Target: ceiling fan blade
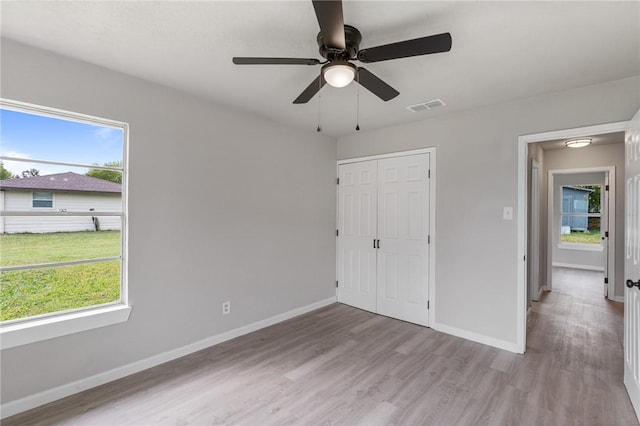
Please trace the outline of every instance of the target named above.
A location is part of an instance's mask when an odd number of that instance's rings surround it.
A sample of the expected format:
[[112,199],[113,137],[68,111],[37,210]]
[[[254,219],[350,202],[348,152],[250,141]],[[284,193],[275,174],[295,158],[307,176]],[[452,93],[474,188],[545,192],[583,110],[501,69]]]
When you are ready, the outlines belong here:
[[321,62],[317,59],[309,58],[311,59],[299,58],[281,58],[259,57],[233,57],[233,63],[239,65],[317,65]]
[[399,95],[399,92],[393,88],[376,76],[364,68],[360,67],[358,69],[358,82],[364,87],[380,98],[384,101],[388,101]]
[[346,48],[345,39],[344,21],[343,17],[342,0],[312,0],[324,43],[327,47],[342,50]]
[[327,83],[322,76],[323,75],[319,75],[293,102],[295,104],[301,104],[306,103]]
[[452,40],[450,33],[443,33],[435,35],[384,45],[361,50],[358,53],[357,57],[359,61],[366,63],[376,62],[395,59],[423,55],[444,52],[451,50]]

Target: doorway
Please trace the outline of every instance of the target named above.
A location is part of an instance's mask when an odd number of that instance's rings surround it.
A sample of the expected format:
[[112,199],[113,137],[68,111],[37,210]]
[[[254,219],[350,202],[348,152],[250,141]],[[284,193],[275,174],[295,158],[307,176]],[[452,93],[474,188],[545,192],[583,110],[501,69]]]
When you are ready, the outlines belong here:
[[[546,288],[551,291],[554,287],[556,268],[564,268],[593,271],[598,272],[600,277],[600,293],[611,300],[616,301],[616,216],[616,166],[586,168],[548,170],[547,249]],[[624,152],[622,145],[617,150]]]
[[[520,136],[518,142],[518,211],[528,214],[517,214],[518,237],[517,266],[518,272],[517,295],[517,350],[522,353],[526,352],[527,312],[531,299],[529,286],[531,277],[529,273],[531,268],[529,260],[530,240],[530,219],[529,215],[531,203],[529,196],[531,147],[540,142],[551,142],[563,145],[566,140],[580,137],[589,136],[595,139],[610,134],[624,134],[628,122],[612,123]],[[540,277],[539,288],[551,284],[549,271],[552,263],[548,257],[548,245],[547,232],[548,222],[545,218],[541,218],[540,228],[539,265]],[[540,211],[545,215],[548,201],[543,187],[540,199],[541,207]],[[543,170],[549,170],[549,165],[542,161],[540,165]],[[549,178],[543,172],[542,177],[543,182]],[[616,265],[616,270],[621,271],[622,265]],[[620,168],[624,168],[624,155],[622,155],[622,164]],[[576,159],[580,160],[581,155],[576,155]],[[618,238],[619,242],[624,238]],[[613,298],[617,300],[618,295]]]

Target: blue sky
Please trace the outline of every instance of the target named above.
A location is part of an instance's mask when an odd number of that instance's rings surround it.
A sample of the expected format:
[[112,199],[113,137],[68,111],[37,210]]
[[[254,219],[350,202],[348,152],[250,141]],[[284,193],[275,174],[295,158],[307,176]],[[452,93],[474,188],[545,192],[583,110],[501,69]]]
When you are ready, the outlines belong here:
[[[123,134],[122,130],[54,118],[47,117],[4,109],[0,109],[0,155],[11,157],[80,163],[89,165],[122,160]],[[78,173],[84,173],[88,169],[53,165],[31,162],[18,162],[2,160],[4,166],[14,174],[19,174],[23,170],[34,168],[39,169],[41,175],[71,171]]]

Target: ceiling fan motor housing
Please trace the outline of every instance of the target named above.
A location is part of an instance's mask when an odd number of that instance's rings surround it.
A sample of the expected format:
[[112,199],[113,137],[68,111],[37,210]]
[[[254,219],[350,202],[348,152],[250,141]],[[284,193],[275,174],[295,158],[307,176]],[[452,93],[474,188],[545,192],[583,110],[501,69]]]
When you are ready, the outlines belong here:
[[317,40],[320,55],[330,61],[338,59],[346,60],[355,59],[359,50],[359,46],[362,39],[362,36],[358,29],[349,25],[344,25],[345,37],[345,43],[346,47],[344,50],[332,48],[326,46],[321,32],[318,33]]

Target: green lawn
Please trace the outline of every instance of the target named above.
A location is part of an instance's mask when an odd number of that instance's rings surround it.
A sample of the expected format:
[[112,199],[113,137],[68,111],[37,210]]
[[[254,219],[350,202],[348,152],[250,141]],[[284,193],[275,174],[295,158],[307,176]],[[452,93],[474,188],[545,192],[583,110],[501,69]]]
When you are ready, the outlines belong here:
[[573,231],[569,234],[561,234],[561,243],[570,243],[593,244],[600,244],[601,238],[600,229],[595,228],[589,231],[590,232]]
[[[3,272],[0,277],[0,320],[7,320],[117,301],[120,296],[120,261],[111,261],[99,263]],[[115,231],[37,234],[0,234],[0,266],[26,265],[119,256],[120,252],[120,231]]]

